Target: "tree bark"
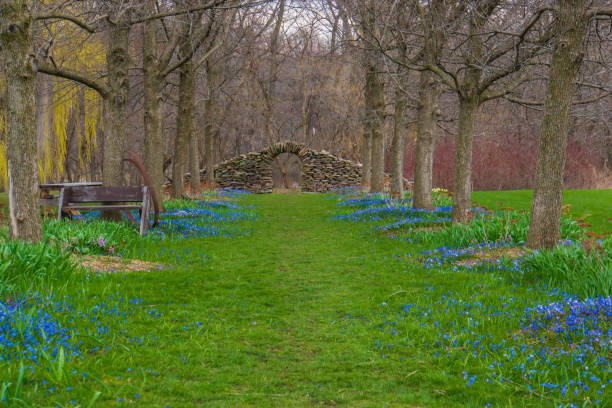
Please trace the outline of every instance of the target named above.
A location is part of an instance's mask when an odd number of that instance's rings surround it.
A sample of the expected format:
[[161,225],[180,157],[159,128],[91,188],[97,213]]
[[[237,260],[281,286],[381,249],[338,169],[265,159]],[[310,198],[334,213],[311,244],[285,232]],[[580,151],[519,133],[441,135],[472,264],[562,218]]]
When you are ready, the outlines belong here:
[[199,195],[201,192],[201,185],[199,159],[199,138],[197,134],[193,128],[193,117],[189,119],[191,123],[190,127],[189,140],[189,163],[191,178],[190,176],[191,193],[194,195]]
[[526,245],[531,248],[554,248],[560,237],[560,225],[567,140],[572,101],[577,76],[583,61],[584,43],[589,21],[587,14],[588,2],[583,0],[560,1],[555,27],[554,45],[549,74],[538,152],[530,226]]
[[362,139],[361,154],[362,169],[361,180],[362,190],[369,191],[371,183],[371,171],[372,149],[372,135],[370,122],[371,100],[370,92],[371,83],[366,80],[364,91],[364,102],[365,108],[363,124],[364,131]]
[[440,87],[439,82],[435,75],[428,71],[422,71],[420,75],[420,102],[418,110],[418,123],[416,145],[416,155],[414,169],[414,189],[413,208],[433,209],[433,199],[432,195],[433,179],[433,164],[435,147],[436,129],[436,122],[438,114],[438,101],[440,93]]
[[403,93],[399,87],[396,90],[395,98],[394,127],[392,145],[392,169],[391,192],[392,198],[403,198],[403,171],[404,151],[405,129],[404,111],[405,109],[405,101]]
[[378,72],[374,71],[370,73],[372,98],[371,123],[371,186],[370,191],[374,193],[384,192],[384,136],[382,131],[382,127],[384,122],[384,111],[385,107],[384,94],[384,82],[381,76]]
[[105,101],[105,141],[104,146],[103,183],[108,186],[120,186],[124,184],[123,173],[123,158],[125,151],[126,133],[127,104],[129,89],[129,56],[128,52],[129,44],[129,26],[117,25],[110,30],[109,37],[109,50],[107,58],[109,94]]
[[[118,24],[112,26],[109,35],[109,49],[107,57],[109,95],[104,100],[105,107],[104,112],[105,117],[104,124],[103,169],[102,180],[105,186],[124,186],[124,158],[126,142],[126,135],[127,103],[129,91],[129,35],[130,29],[129,25]],[[102,219],[121,220],[120,211],[102,211]]]
[[205,103],[205,107],[206,121],[204,129],[205,149],[206,183],[211,190],[215,188],[214,170],[215,162],[215,128],[214,124],[216,119],[216,98],[217,76],[217,67],[215,63],[211,61],[206,61],[208,89],[208,97]]
[[[433,198],[432,194],[433,180],[433,164],[436,136],[436,124],[439,113],[438,102],[441,91],[440,80],[433,72],[423,70],[420,74],[419,104],[417,118],[416,154],[414,168],[414,185],[413,208],[433,209]],[[422,8],[421,18],[424,26],[425,36],[423,50],[423,61],[425,66],[437,65],[440,60],[440,55],[445,38],[443,29],[446,4],[441,0],[432,0],[427,7]]]
[[2,49],[4,70],[6,78],[6,119],[9,195],[9,229],[11,238],[36,242],[42,240],[42,233],[38,187],[39,175],[37,163],[36,104],[35,96],[36,82],[36,65],[33,59],[33,37],[32,30],[33,18],[26,2],[12,0],[4,2],[0,24],[0,44]]
[[362,167],[361,182],[362,188],[367,191],[369,191],[371,182],[371,175],[372,141],[371,132],[368,126],[365,127],[362,140],[361,155]]
[[421,71],[419,98],[420,100],[417,117],[418,123],[417,127],[416,154],[414,165],[414,196],[413,207],[418,208],[433,209],[433,198],[432,194],[433,180],[433,163],[436,140],[436,121],[439,113],[438,106],[438,101],[440,94],[440,83],[436,76],[432,72],[426,71]]
[[465,223],[470,219],[471,199],[471,178],[473,137],[474,123],[478,108],[478,101],[474,98],[460,98],[458,132],[456,142],[456,151],[454,171],[452,221],[454,223]]
[[[187,146],[192,128],[192,121],[194,101],[194,72],[192,59],[181,65],[179,79],[179,98],[175,142],[174,146],[172,196],[174,198],[181,198],[184,194],[184,175],[187,164]],[[186,28],[182,36],[179,55],[187,55],[190,51],[191,47],[189,33],[189,26],[187,24]]]
[[143,60],[144,84],[144,166],[151,179],[154,188],[158,195],[161,194],[164,177],[163,171],[164,153],[162,130],[161,90],[162,84],[162,79],[160,75],[157,53],[157,48],[158,21],[151,20],[144,23],[143,36]]
[[[454,224],[468,222],[470,218],[471,202],[471,180],[474,122],[479,108],[481,92],[479,86],[482,70],[483,41],[480,32],[485,23],[488,14],[483,12],[474,16],[470,23],[470,35],[468,43],[467,67],[465,71],[464,80],[459,95],[459,117],[456,144],[456,151],[454,171],[452,220]],[[498,0],[490,0],[491,5],[496,4]]]
[[370,192],[376,193],[383,192],[384,186],[384,139],[382,131],[385,110],[384,89],[385,84],[381,72],[383,71],[381,57],[379,50],[372,48],[376,41],[376,33],[377,29],[376,20],[376,7],[373,1],[369,0],[361,6],[361,23],[364,40],[363,62],[365,69],[365,99],[364,148],[362,152],[363,164],[362,184],[366,189],[369,184]]

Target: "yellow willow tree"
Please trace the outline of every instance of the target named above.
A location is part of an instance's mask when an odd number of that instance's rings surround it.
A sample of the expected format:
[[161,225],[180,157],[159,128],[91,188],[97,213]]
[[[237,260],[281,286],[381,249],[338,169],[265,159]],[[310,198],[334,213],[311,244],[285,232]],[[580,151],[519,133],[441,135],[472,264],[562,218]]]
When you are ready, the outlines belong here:
[[[123,160],[126,142],[125,129],[127,114],[127,102],[129,91],[129,78],[128,74],[129,64],[129,33],[131,24],[122,5],[111,3],[105,19],[105,23],[98,27],[91,26],[84,23],[78,25],[90,33],[103,29],[107,31],[107,45],[105,67],[106,80],[101,80],[97,74],[81,70],[77,67],[67,67],[56,64],[53,56],[39,63],[39,71],[54,76],[74,81],[86,86],[96,91],[104,102],[104,146],[103,150],[102,179],[103,183],[108,186],[119,186],[123,184]],[[107,219],[121,219],[118,211],[104,211],[102,215]]]
[[[39,160],[39,168],[41,179],[62,177],[66,169],[66,162],[70,147],[68,143],[68,130],[72,120],[76,136],[78,161],[81,168],[91,160],[91,155],[97,145],[97,130],[102,113],[102,100],[96,91],[92,89],[61,78],[48,78],[52,84],[49,88],[50,96],[42,107],[42,128],[43,137]],[[104,67],[106,50],[104,44],[96,38],[90,38],[88,34],[71,26],[60,23],[49,25],[48,38],[54,38],[54,56],[63,64],[68,64],[75,67],[84,72],[100,72]],[[81,45],[75,48],[75,42]]]

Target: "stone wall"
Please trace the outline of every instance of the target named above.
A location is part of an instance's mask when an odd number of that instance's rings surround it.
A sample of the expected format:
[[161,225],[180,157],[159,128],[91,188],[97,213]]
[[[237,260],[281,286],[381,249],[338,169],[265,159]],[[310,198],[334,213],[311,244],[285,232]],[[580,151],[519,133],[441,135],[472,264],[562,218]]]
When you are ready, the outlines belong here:
[[[219,187],[224,188],[242,189],[255,193],[271,193],[273,188],[272,175],[272,162],[280,153],[291,153],[297,155],[302,162],[302,177],[301,190],[309,192],[322,192],[343,187],[360,185],[361,177],[361,165],[337,157],[327,152],[320,152],[310,149],[304,145],[288,142],[275,144],[266,149],[259,152],[250,153],[233,158],[217,165],[215,169],[215,181]],[[201,170],[201,175],[205,176],[205,170]]]

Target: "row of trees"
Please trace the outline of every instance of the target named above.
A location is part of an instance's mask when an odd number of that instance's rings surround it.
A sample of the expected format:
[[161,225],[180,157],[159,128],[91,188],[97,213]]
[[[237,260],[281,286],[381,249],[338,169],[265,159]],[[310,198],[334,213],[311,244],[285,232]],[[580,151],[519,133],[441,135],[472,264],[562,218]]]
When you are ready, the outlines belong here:
[[199,169],[204,166],[209,179],[218,160],[288,138],[363,162],[363,185],[376,193],[384,188],[385,161],[392,174],[392,194],[401,195],[406,135],[415,136],[414,207],[432,208],[432,170],[434,149],[443,132],[456,136],[453,221],[465,222],[470,214],[472,149],[480,112],[498,101],[511,102],[522,109],[543,110],[530,243],[534,247],[555,245],[558,233],[565,149],[573,94],[579,94],[572,106],[598,106],[588,114],[597,118],[609,108],[609,73],[605,56],[609,49],[610,5],[598,0],[532,0],[414,1],[333,0],[299,1],[196,0],[64,1],[7,0],[0,7],[0,30],[4,81],[6,90],[5,108],[11,236],[33,240],[41,238],[37,198],[38,168],[44,178],[70,173],[72,178],[100,176],[106,185],[123,185],[129,172],[122,167],[125,148],[140,151],[158,192],[165,178],[172,180],[172,195],[182,196],[186,170],[192,174],[192,189],[199,189]]
[[[417,129],[414,177],[414,208],[432,208],[432,171],[436,126],[440,113],[438,102],[443,91],[453,93],[458,101],[452,218],[454,223],[463,223],[470,219],[472,158],[475,119],[481,106],[487,102],[506,97],[524,104],[542,105],[543,109],[530,230],[527,245],[534,248],[555,246],[559,236],[565,155],[573,97],[589,42],[599,40],[602,20],[609,31],[610,3],[581,0],[562,0],[553,2],[484,0],[467,2],[436,0],[425,2],[407,0],[382,5],[378,2],[358,1],[352,4],[354,13],[361,23],[361,44],[366,74],[365,108],[367,125],[363,140],[362,161],[364,165],[363,184],[369,185],[372,192],[381,192],[383,188],[384,153],[382,148],[381,125],[384,112],[384,81],[379,78],[383,59],[391,65],[396,85],[392,163],[392,193],[400,196],[402,192],[403,134],[403,94],[407,70],[418,73],[420,87],[417,102]],[[516,99],[512,94],[534,80],[537,74],[547,75],[546,95],[543,102]],[[581,104],[609,96],[609,82],[592,99],[574,102]],[[605,57],[595,63],[607,69]]]

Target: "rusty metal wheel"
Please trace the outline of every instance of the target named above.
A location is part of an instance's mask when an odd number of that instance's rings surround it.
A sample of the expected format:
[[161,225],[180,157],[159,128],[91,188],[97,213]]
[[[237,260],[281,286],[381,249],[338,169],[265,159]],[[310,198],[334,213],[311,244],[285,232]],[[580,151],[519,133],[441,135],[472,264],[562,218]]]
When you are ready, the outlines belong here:
[[[152,226],[158,225],[159,221],[159,215],[161,206],[160,203],[160,197],[155,189],[149,176],[145,169],[144,165],[138,156],[134,152],[127,150],[128,157],[124,157],[124,161],[130,162],[132,164],[138,169],[143,178],[145,185],[150,189],[153,201],[154,211],[154,221]],[[131,222],[135,222],[135,219],[129,211],[126,211],[126,215]]]

